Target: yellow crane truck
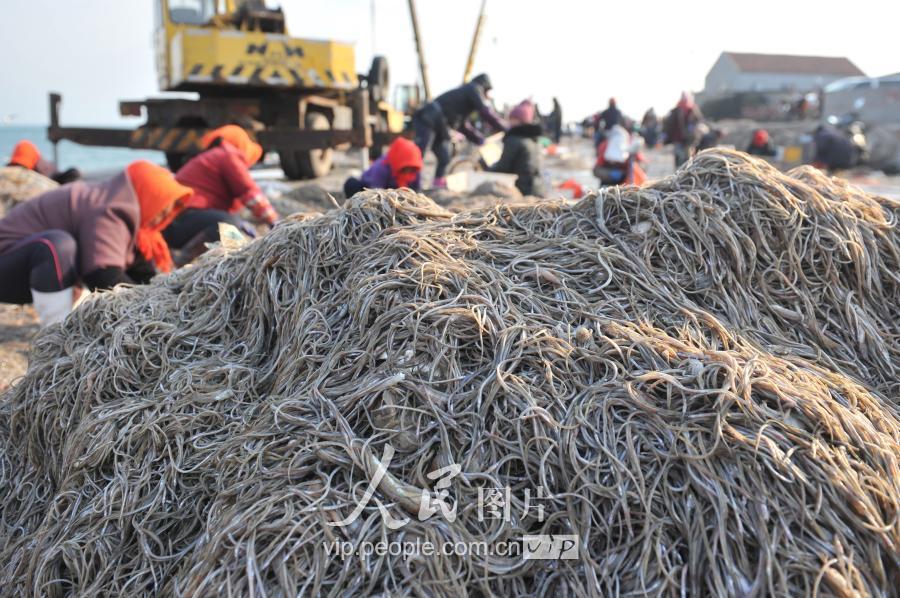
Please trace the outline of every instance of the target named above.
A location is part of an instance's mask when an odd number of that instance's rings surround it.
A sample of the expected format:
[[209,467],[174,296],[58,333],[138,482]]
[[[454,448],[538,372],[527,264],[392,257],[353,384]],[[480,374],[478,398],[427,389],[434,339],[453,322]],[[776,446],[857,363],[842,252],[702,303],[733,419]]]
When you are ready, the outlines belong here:
[[146,122],[137,129],[83,128],[59,126],[60,94],[51,94],[48,138],[55,144],[64,139],[86,145],[123,147],[164,151],[171,169],[177,169],[187,157],[199,151],[198,142],[206,130],[226,124],[238,124],[246,128],[267,151],[277,152],[286,177],[295,179],[323,176],[331,169],[333,149],[368,148],[374,155],[403,129],[403,114],[392,109],[387,101],[389,90],[387,62],[383,57],[376,57],[367,75],[356,74],[354,46],[346,43],[292,38],[288,33],[282,9],[269,9],[262,0],[155,0],[155,53],[160,91],[193,92],[197,98],[159,98],[119,102],[122,116],[146,116]]

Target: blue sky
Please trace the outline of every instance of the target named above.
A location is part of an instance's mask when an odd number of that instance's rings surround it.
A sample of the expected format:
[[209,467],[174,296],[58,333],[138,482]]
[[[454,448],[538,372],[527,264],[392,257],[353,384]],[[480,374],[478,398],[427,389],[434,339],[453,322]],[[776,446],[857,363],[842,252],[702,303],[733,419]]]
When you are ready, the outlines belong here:
[[[854,3],[757,0],[753,2],[687,1],[602,2],[593,0],[488,0],[488,20],[475,68],[492,74],[498,101],[511,103],[530,96],[546,106],[553,95],[560,96],[567,119],[579,118],[603,106],[613,94],[626,112],[639,116],[650,104],[662,110],[673,104],[682,88],[701,89],[706,73],[722,50],[847,56],[871,76],[900,71],[900,38],[894,30],[900,18],[900,4],[878,0],[858,0]],[[152,46],[153,0],[21,0],[4,2],[0,39],[4,58],[0,63],[0,116],[15,114],[19,123],[45,124],[47,117],[47,91],[60,91],[64,94],[63,122],[71,124],[116,124],[119,100],[157,95]],[[414,82],[418,75],[406,0],[375,0],[375,21],[371,17],[373,0],[284,0],[283,4],[293,36],[334,39],[357,42],[358,70],[366,71],[374,48],[390,60],[393,82]],[[440,92],[460,82],[480,0],[417,0],[433,90]]]

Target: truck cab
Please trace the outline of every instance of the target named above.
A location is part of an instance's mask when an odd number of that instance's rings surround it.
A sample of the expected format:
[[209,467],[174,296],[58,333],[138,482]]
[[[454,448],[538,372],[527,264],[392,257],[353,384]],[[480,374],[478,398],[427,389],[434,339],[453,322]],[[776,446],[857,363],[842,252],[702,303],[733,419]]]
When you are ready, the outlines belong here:
[[295,89],[332,95],[337,92],[351,90],[358,86],[353,45],[348,43],[293,38],[289,36],[283,14],[280,9],[268,9],[260,2],[236,2],[232,0],[156,0],[157,27],[155,37],[158,82],[161,91],[192,91],[203,92],[216,87],[238,91],[245,87]]
[[171,169],[176,170],[199,149],[198,142],[207,130],[231,123],[244,127],[268,151],[277,152],[286,177],[293,179],[321,177],[331,170],[334,149],[368,148],[374,156],[402,130],[404,117],[387,103],[388,75],[386,59],[377,56],[367,75],[357,75],[354,45],[348,42],[291,38],[282,10],[268,8],[262,0],[155,0],[154,49],[159,87],[161,92],[192,92],[195,98],[171,96],[120,102],[120,115],[146,118],[144,124],[132,131],[108,129],[68,128],[59,126],[58,108],[62,98],[51,93],[51,125],[47,136],[54,142],[65,139],[90,145],[107,145],[164,151]]

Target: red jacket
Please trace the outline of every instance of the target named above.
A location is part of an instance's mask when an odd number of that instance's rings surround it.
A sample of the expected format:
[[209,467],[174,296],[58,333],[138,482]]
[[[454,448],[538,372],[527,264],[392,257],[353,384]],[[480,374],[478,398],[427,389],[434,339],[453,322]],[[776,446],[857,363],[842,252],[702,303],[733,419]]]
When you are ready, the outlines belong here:
[[212,209],[235,213],[245,207],[249,208],[256,217],[274,225],[279,217],[252,178],[240,151],[227,143],[223,143],[217,147],[205,151],[192,159],[179,170],[175,177],[178,182],[194,189],[194,194],[187,204],[187,209]]

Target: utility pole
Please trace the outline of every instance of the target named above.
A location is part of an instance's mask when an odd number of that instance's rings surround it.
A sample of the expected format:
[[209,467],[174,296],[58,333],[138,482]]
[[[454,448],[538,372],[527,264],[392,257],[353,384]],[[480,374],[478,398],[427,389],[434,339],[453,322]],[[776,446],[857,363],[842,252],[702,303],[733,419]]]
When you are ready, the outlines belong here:
[[480,11],[472,41],[472,42],[463,78],[463,84],[467,83],[471,76],[473,71],[476,52],[479,44],[481,35],[486,17],[485,12],[486,0],[482,0]]
[[425,95],[426,102],[431,101],[431,92],[429,82],[426,62],[418,22],[415,0],[408,0],[409,7],[413,30],[419,62],[420,72]]

